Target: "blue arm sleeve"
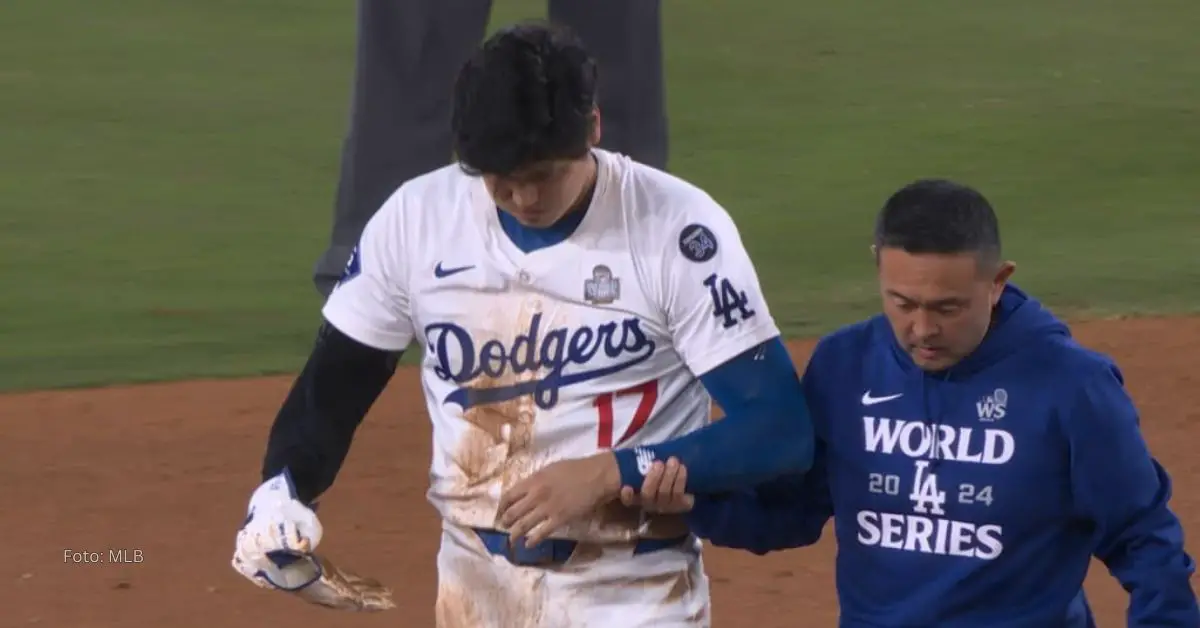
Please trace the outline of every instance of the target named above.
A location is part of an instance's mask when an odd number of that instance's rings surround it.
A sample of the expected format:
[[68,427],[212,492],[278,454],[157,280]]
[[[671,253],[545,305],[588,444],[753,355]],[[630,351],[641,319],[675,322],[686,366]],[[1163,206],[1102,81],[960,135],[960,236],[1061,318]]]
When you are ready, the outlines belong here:
[[689,528],[696,534],[717,546],[746,550],[759,555],[773,551],[812,545],[820,539],[824,527],[833,513],[828,480],[825,447],[818,440],[812,468],[807,474],[784,476],[767,482],[755,488],[724,495],[697,495],[694,508],[688,515]]
[[1065,422],[1070,448],[1072,490],[1078,511],[1095,525],[1099,543],[1095,553],[1129,594],[1128,626],[1200,626],[1200,610],[1189,580],[1196,566],[1185,550],[1182,526],[1168,506],[1171,493],[1171,481],[1162,466],[1153,459],[1141,434],[1136,408],[1124,389],[1120,373],[1113,367],[1100,377],[1092,377],[1083,388]]
[[688,468],[687,489],[689,493],[714,493],[747,488],[782,475],[802,473],[811,467],[814,447],[812,425],[798,375],[781,339],[776,337],[739,355],[699,378],[714,400],[725,411],[725,417],[692,433],[663,443],[615,451],[623,485],[640,488],[645,477],[638,464],[639,452],[647,452],[656,460],[677,459]]

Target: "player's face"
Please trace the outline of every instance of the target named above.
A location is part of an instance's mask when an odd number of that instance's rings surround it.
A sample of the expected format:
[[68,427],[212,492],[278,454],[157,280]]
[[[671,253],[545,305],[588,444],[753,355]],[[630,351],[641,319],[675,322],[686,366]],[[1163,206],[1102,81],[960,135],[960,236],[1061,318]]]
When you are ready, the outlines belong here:
[[[514,217],[524,226],[538,228],[551,226],[580,204],[595,180],[597,168],[595,159],[590,153],[576,159],[550,160],[538,163],[507,176],[483,175],[486,187],[499,208]],[[592,127],[589,146],[596,146],[600,142],[602,125],[600,112],[597,107],[592,113]]]
[[579,159],[559,160],[540,162],[508,176],[484,175],[485,184],[498,207],[515,218],[524,226],[539,228],[552,225],[564,216],[580,202],[596,176],[596,165],[593,157],[589,154]]
[[920,368],[929,371],[940,371],[955,365],[978,347],[989,329],[992,313],[1015,266],[1010,261],[997,265],[983,263],[974,253],[945,255],[935,254],[911,254],[896,248],[884,248],[878,252],[878,266],[883,308],[898,341]]

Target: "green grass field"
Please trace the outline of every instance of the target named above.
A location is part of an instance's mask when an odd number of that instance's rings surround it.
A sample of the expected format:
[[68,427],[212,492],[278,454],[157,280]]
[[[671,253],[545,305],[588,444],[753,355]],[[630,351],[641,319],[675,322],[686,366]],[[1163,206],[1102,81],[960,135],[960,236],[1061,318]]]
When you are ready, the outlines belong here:
[[[917,3],[695,0],[665,3],[673,170],[709,189],[737,218],[778,317],[791,335],[811,335],[872,311],[876,300],[867,248],[874,211],[894,189],[919,176],[949,176],[979,186],[1000,211],[1009,255],[1020,263],[1018,280],[1051,304],[1075,315],[1196,310],[1200,304],[1200,37],[1200,4],[1190,0],[1009,0],[1000,4],[929,0]],[[230,376],[295,370],[307,352],[320,307],[308,274],[327,234],[352,70],[353,3],[207,0],[8,0],[3,11],[0,44],[0,277],[0,389],[70,386],[195,376]],[[540,15],[542,3],[497,1],[495,22]]]

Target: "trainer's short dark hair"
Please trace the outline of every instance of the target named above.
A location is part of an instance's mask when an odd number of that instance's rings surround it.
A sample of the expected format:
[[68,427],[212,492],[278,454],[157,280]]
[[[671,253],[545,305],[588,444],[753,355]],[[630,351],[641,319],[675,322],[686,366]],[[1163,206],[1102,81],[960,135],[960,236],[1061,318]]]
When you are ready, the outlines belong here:
[[582,157],[588,152],[595,121],[593,113],[596,102],[597,66],[576,35],[563,26],[542,21],[526,21],[501,30],[486,40],[460,70],[454,88],[451,121],[455,154],[464,171],[474,175],[483,174],[507,175],[538,162]]
[[999,261],[1001,244],[998,220],[992,206],[980,192],[968,186],[943,179],[922,179],[905,186],[889,198],[877,217],[874,239],[877,249],[894,248],[913,254],[952,254],[972,252],[980,254],[982,259],[989,262]]

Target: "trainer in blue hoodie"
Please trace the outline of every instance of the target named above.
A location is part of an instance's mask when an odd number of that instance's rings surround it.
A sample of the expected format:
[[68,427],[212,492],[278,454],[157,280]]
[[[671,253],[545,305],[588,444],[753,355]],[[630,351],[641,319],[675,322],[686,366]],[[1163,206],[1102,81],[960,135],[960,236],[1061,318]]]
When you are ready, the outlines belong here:
[[[1181,524],[1168,506],[1172,486],[1165,470],[1151,455],[1139,429],[1139,418],[1117,366],[1107,357],[1078,345],[1064,324],[1009,281],[1015,265],[1001,261],[998,223],[990,204],[974,189],[943,180],[922,180],[897,191],[880,212],[874,242],[885,314],[838,330],[820,341],[802,378],[818,439],[815,467],[808,474],[777,479],[746,493],[684,496],[686,470],[672,462],[649,473],[639,502],[671,511],[695,503],[689,518],[694,531],[715,545],[763,553],[815,544],[831,516],[838,545],[836,574],[843,627],[1081,628],[1095,626],[1082,586],[1092,556],[1098,557],[1129,593],[1128,626],[1200,627],[1200,611],[1189,581],[1195,565],[1185,551]],[[637,501],[628,488],[622,499]]]

